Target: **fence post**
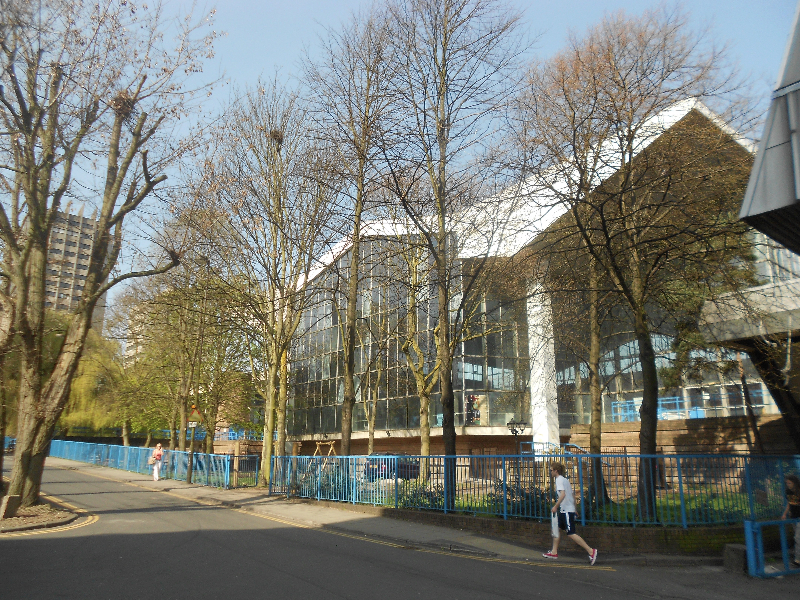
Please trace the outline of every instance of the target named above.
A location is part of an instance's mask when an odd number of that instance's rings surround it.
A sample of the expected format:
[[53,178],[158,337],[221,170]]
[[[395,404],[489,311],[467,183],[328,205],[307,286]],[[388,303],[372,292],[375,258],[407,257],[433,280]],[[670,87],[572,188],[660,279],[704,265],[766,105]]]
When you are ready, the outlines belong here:
[[583,483],[582,456],[578,453],[578,467],[579,483],[579,487],[581,494],[581,525],[584,526],[586,521],[585,516],[585,493]]
[[750,520],[744,520],[744,528],[746,547],[748,574],[752,577],[756,577],[758,569],[756,539],[755,531],[756,523]]
[[681,463],[680,456],[676,456],[677,470],[679,485],[679,494],[681,513],[682,528],[688,529],[687,517],[683,483],[682,476]]
[[319,501],[321,498],[321,460],[316,460],[317,466],[317,500]]
[[755,513],[755,507],[754,498],[751,479],[751,470],[749,457],[745,457],[745,482],[750,512],[750,519],[754,522],[756,518]]
[[210,472],[211,468],[210,461],[210,455],[206,451],[205,456],[206,479],[206,486],[210,486]]
[[356,488],[357,490],[356,481],[356,458],[352,456],[351,462],[352,460],[352,468],[350,476],[352,481],[351,496],[351,501],[354,505],[356,502]]
[[270,459],[272,463],[272,467],[270,470],[270,478],[268,484],[268,495],[272,496],[273,488],[274,474],[275,468],[277,464],[277,456],[271,456]]
[[226,454],[225,458],[224,477],[224,485],[225,489],[230,489],[230,456]]
[[395,509],[399,508],[398,507],[398,473],[399,461],[397,457],[394,457],[394,472],[395,478],[394,485],[395,505]]
[[444,514],[447,514],[448,498],[448,471],[447,467],[448,461],[446,455],[443,459],[443,466],[444,488]]
[[506,462],[506,456],[502,456],[502,475],[503,497],[503,518],[507,520],[508,516],[507,493],[507,485]]

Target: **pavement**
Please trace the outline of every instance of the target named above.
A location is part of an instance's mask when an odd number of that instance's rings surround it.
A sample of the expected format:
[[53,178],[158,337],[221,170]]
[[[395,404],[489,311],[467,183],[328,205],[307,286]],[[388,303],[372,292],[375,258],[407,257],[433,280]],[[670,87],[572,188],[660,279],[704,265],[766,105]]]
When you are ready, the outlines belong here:
[[[367,506],[362,513],[354,505],[348,505],[346,510],[305,500],[289,500],[280,496],[269,496],[264,490],[251,488],[224,490],[167,479],[154,482],[150,476],[51,457],[47,459],[47,467],[83,472],[95,477],[167,494],[204,505],[223,506],[235,510],[255,513],[276,522],[303,528],[333,531],[345,536],[376,541],[411,549],[426,549],[485,558],[542,563],[542,553],[550,548],[527,546],[458,529],[411,522],[370,514]],[[601,547],[597,565],[663,566],[670,567],[694,566],[721,569],[722,557],[707,557],[646,554],[605,554]],[[584,552],[563,539],[558,564],[584,564],[588,562]],[[55,497],[46,495],[44,499],[57,505],[66,506]]]

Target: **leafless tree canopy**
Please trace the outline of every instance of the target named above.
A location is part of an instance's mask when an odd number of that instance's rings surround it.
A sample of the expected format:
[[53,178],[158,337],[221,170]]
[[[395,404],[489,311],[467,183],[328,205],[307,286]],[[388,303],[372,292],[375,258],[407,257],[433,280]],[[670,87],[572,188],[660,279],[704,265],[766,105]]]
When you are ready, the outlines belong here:
[[[204,30],[210,20],[170,18],[159,3],[151,8],[119,0],[107,0],[101,3],[48,1],[37,3],[3,0],[0,28],[0,119],[3,128],[0,137],[0,223],[3,330],[0,334],[0,355],[4,354],[14,334],[22,341],[22,375],[19,391],[18,448],[10,493],[21,494],[25,504],[36,502],[44,452],[65,403],[96,303],[105,292],[121,281],[163,271],[177,264],[179,254],[171,248],[143,270],[120,273],[115,271],[122,246],[124,224],[166,178],[165,169],[183,151],[181,146],[170,145],[164,132],[190,109],[199,89],[191,84],[191,75],[200,71],[203,60],[210,55],[215,32]],[[45,267],[52,228],[75,201],[87,203],[95,209],[94,243],[81,298],[71,309],[72,315],[56,365],[49,378],[43,378],[40,370],[45,301]]]

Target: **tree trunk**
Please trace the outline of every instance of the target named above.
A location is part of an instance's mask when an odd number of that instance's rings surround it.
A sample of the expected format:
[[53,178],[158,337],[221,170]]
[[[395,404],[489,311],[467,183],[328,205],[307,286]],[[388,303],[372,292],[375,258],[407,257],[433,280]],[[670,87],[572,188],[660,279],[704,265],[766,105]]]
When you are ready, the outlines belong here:
[[275,418],[277,399],[277,381],[279,367],[278,362],[278,357],[274,356],[268,367],[267,378],[267,398],[265,398],[265,422],[263,435],[262,464],[261,472],[259,478],[259,485],[265,487],[269,485],[271,474],[272,460],[274,444]]
[[188,390],[184,393],[181,393],[179,408],[180,421],[179,426],[178,449],[181,451],[186,451],[187,445],[186,443],[187,439],[187,406]]
[[[350,266],[348,278],[344,334],[343,339],[344,349],[344,370],[341,433],[341,456],[351,455],[352,418],[353,408],[356,400],[354,379],[355,365],[355,354],[358,288],[359,280],[360,246],[360,225],[363,197],[363,179],[357,181],[357,194],[354,213]],[[363,163],[360,171],[363,177]]]
[[[20,328],[22,344],[19,392],[19,417],[22,433],[18,442],[11,482],[8,493],[21,496],[22,506],[28,506],[38,503],[44,463],[57,422],[69,397],[69,388],[81,356],[91,317],[90,306],[89,311],[74,317],[67,330],[51,374],[44,385],[41,367],[43,337],[35,332],[30,326],[39,315],[31,322],[25,319],[20,321],[24,326]],[[42,325],[37,325],[40,335],[43,331]]]
[[657,417],[658,399],[658,383],[655,353],[646,320],[646,316],[643,308],[635,312],[635,333],[639,348],[639,357],[642,370],[643,386],[643,397],[640,412],[641,425],[640,430],[640,460],[638,486],[639,511],[642,519],[648,522],[654,521],[657,516],[656,505],[657,461],[652,455],[656,454]]
[[430,456],[430,395],[423,390],[419,397],[420,403],[419,416],[420,414],[420,454],[423,456]]
[[[430,395],[424,392],[419,395],[420,405],[419,416],[420,414],[420,454],[424,457],[430,456]],[[420,478],[423,482],[427,482],[430,478],[430,459],[421,459],[420,463]]]
[[369,407],[367,407],[367,403],[365,400],[365,410],[367,411],[368,421],[368,454],[372,454],[374,450],[375,421],[376,413],[376,407],[377,387],[373,390],[370,386],[369,391],[370,396],[369,403]]
[[[589,358],[589,385],[591,401],[590,440],[590,453],[594,455],[602,454],[602,393],[600,377],[601,333],[599,313],[599,278],[597,264],[595,258],[590,258],[590,283],[589,316],[590,341]],[[595,502],[605,504],[610,502],[602,471],[602,459],[595,456],[592,460],[592,474],[591,483],[592,487],[588,496]]]
[[279,376],[279,392],[277,414],[277,443],[275,453],[276,456],[284,456],[286,453],[286,416],[288,396],[289,375],[288,366],[288,352],[284,351],[281,356]]
[[[783,420],[796,451],[800,454],[800,402],[787,384],[785,375],[782,367],[775,357],[776,347],[763,342],[756,341],[752,344],[746,350],[759,375],[767,387],[772,397],[781,413]],[[775,343],[779,349],[784,345]]]
[[174,410],[171,416],[169,424],[170,432],[169,449],[174,450],[176,449],[178,433],[177,428],[177,410]]
[[38,503],[45,458],[48,452],[50,439],[54,429],[54,424],[48,428],[43,420],[37,419],[27,412],[23,419],[21,410],[17,428],[17,446],[14,457],[14,466],[8,492],[12,495],[19,495],[21,499],[21,506],[25,507],[34,505]]
[[[2,447],[0,451],[0,474],[2,474],[5,454],[5,439],[7,431],[7,426],[9,406],[9,397],[6,388],[3,384],[6,380],[5,359],[10,349],[13,338],[14,307],[12,302],[7,300],[8,284],[0,296],[0,332],[0,443]],[[0,498],[4,495],[5,488],[0,476]]]
[[130,431],[131,425],[129,419],[124,419],[122,425],[122,436],[123,446],[131,446],[130,439]]
[[149,448],[152,442],[152,438],[153,438],[151,430],[148,430],[144,445],[145,448]]
[[440,397],[443,413],[443,420],[442,424],[445,459],[445,489],[447,501],[447,509],[452,510],[455,505],[456,477],[456,458],[455,401],[452,380],[452,357],[450,349],[449,295],[448,272],[446,261],[448,250],[445,243],[440,244],[437,260],[438,321],[437,326],[436,345],[437,355],[440,365],[439,377],[440,389]]
[[[7,412],[6,391],[4,386],[0,385],[0,499],[5,494],[5,487],[2,481],[2,476],[5,453],[5,443],[7,423]],[[4,361],[5,355],[0,348],[0,378],[5,378],[4,365]]]
[[752,430],[756,446],[760,454],[765,454],[765,450],[758,427],[756,418],[753,409],[744,367],[740,352],[737,351],[736,355],[740,376],[742,390],[748,421]]
[[[441,400],[443,411],[443,437],[445,454],[453,457],[456,453],[455,413],[454,394],[452,380],[452,358],[450,352],[450,335],[449,308],[447,298],[447,286],[441,283],[438,287],[439,297],[438,302],[439,306],[438,327],[436,346],[437,354],[440,359],[440,368],[439,377]],[[444,273],[440,273],[439,277],[446,277],[446,269]]]
[[215,431],[207,431],[205,441],[205,450],[206,454],[214,454],[214,439]]

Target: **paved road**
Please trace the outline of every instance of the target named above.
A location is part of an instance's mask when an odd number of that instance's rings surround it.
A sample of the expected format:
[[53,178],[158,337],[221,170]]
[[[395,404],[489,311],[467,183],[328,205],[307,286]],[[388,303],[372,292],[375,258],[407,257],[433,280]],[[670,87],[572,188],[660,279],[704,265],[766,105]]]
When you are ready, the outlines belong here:
[[206,506],[172,495],[71,470],[47,468],[43,490],[93,514],[62,530],[0,535],[0,597],[12,599],[99,598],[166,598],[356,598],[360,599],[431,598],[459,599],[514,598],[692,598],[707,600],[763,597],[766,593],[796,598],[799,580],[754,581],[713,568],[679,569],[630,567],[592,568],[550,564],[544,566],[487,560],[410,549],[388,543],[366,541],[221,507]]

